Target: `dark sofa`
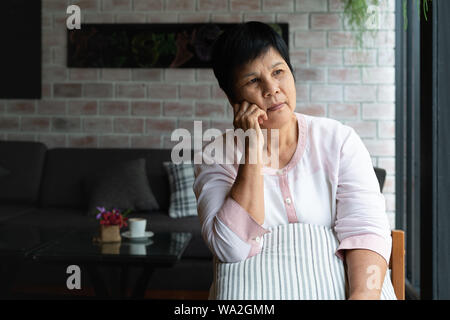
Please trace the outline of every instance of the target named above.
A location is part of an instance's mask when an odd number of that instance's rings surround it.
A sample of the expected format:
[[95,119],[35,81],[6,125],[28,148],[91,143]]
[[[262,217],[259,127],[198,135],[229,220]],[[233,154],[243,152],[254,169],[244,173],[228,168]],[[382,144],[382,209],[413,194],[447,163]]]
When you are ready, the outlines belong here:
[[[10,171],[9,175],[0,177],[0,224],[4,224],[28,227],[33,226],[40,230],[52,230],[63,233],[73,229],[94,230],[98,227],[98,221],[86,215],[88,200],[83,188],[84,179],[100,170],[106,162],[111,163],[145,157],[149,184],[160,207],[160,211],[136,212],[131,216],[145,217],[148,221],[148,230],[157,231],[174,231],[191,232],[193,236],[179,263],[170,269],[157,269],[150,280],[148,289],[161,290],[208,290],[213,278],[212,256],[201,236],[198,217],[171,218],[168,214],[170,190],[167,174],[162,165],[162,161],[170,161],[171,149],[117,149],[61,148],[48,149],[42,142],[0,141],[0,166]],[[65,268],[25,262],[17,277],[17,285],[22,287],[31,285],[41,287],[65,285]]]

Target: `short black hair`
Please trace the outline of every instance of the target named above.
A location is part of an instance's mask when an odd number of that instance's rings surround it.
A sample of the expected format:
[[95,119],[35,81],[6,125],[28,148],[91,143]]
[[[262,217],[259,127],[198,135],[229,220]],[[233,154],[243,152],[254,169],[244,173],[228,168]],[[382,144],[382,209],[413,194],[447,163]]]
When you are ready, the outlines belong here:
[[213,45],[211,60],[214,74],[218,81],[220,87],[233,102],[236,101],[234,89],[234,73],[237,67],[245,65],[266,52],[271,48],[276,49],[289,67],[295,79],[294,72],[290,62],[288,47],[283,39],[270,25],[261,22],[251,21],[250,22],[242,23],[226,30],[216,39]]

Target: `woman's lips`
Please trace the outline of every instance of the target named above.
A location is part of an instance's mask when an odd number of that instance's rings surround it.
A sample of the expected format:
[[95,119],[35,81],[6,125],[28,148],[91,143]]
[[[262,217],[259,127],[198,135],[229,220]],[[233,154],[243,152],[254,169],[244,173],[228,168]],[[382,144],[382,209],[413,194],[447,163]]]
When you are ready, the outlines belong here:
[[268,111],[269,111],[269,112],[278,110],[284,107],[285,104],[283,103],[277,106],[273,107],[272,107],[266,110]]

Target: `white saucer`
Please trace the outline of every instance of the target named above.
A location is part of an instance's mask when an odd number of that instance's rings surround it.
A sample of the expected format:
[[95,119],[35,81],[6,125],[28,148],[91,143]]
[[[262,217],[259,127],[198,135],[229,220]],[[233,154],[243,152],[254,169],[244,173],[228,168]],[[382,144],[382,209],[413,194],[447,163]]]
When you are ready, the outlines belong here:
[[151,231],[146,231],[144,236],[134,237],[131,236],[130,231],[126,231],[121,234],[124,238],[126,238],[130,240],[147,240],[148,238],[153,236],[155,234]]

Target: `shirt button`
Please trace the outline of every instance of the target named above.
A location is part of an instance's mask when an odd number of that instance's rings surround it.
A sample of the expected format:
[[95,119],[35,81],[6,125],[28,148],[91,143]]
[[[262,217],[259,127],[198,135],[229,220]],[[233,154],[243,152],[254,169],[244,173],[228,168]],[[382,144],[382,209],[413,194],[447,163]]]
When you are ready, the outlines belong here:
[[285,200],[288,205],[291,204],[291,200],[288,196],[288,198],[285,199],[287,200]]
[[258,235],[255,239],[255,240],[258,244],[260,242],[260,238]]

